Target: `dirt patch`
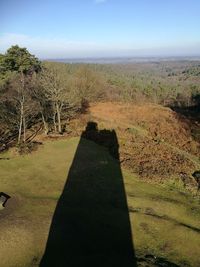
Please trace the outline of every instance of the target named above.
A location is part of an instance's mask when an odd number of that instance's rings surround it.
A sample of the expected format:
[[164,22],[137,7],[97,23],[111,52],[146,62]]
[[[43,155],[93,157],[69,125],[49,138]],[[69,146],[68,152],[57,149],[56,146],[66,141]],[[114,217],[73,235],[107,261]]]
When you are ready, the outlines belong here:
[[13,196],[11,193],[11,196],[6,203],[5,207],[4,208],[0,210],[0,220],[2,224],[2,220],[3,220],[8,217],[13,215],[13,213],[17,212],[18,207],[23,203],[23,199],[19,196],[17,195]]

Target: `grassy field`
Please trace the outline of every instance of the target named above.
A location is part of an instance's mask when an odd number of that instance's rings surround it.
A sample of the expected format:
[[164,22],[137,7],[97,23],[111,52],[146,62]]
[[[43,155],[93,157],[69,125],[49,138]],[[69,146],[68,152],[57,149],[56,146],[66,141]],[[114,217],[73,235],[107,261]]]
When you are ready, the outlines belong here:
[[[139,266],[191,266],[196,267],[200,266],[199,252],[200,242],[200,210],[198,200],[188,194],[184,194],[172,189],[168,189],[157,185],[152,185],[141,181],[127,171],[121,169],[117,161],[111,157],[106,149],[90,141],[73,138],[64,140],[46,142],[35,152],[29,155],[20,156],[11,151],[1,155],[0,166],[0,190],[12,196],[5,209],[0,211],[0,267],[25,267],[38,266],[45,251],[48,236],[52,229],[52,219],[62,220],[62,216],[58,217],[54,211],[70,196],[70,213],[75,211],[84,222],[90,217],[84,218],[85,214],[81,213],[87,204],[91,216],[96,216],[102,222],[102,214],[107,214],[105,221],[107,225],[101,226],[96,223],[93,227],[95,231],[101,233],[103,228],[115,226],[115,233],[119,230],[118,241],[123,240],[123,232],[128,233],[127,229],[130,222],[130,232],[135,254],[136,254]],[[98,199],[105,200],[105,209],[98,206]],[[103,237],[98,247],[106,245]],[[123,229],[125,218],[129,220]],[[75,241],[79,242],[79,237],[75,236]],[[126,202],[128,211],[125,215]],[[65,244],[65,240],[60,243],[61,246]],[[103,257],[100,250],[99,258]],[[75,258],[77,251],[73,251]],[[74,249],[78,248],[73,244]],[[123,205],[123,210],[119,212]],[[64,209],[63,213],[68,212]]]

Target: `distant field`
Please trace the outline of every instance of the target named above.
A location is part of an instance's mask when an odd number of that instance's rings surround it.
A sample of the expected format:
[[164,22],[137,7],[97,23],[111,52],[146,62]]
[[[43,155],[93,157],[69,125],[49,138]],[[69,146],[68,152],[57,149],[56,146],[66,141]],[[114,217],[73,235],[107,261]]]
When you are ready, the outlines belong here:
[[[138,266],[154,266],[157,257],[157,266],[176,266],[171,263],[181,266],[191,266],[196,267],[200,266],[199,254],[200,240],[200,210],[198,201],[187,194],[157,186],[144,183],[124,169],[121,171],[119,164],[108,153],[106,149],[90,141],[81,140],[83,149],[80,150],[79,137],[65,140],[45,142],[38,150],[30,155],[19,156],[13,151],[2,154],[0,162],[0,191],[4,191],[11,196],[7,206],[0,214],[0,241],[1,245],[0,258],[1,267],[17,267],[38,266],[44,251],[54,211],[63,190],[66,178],[70,176],[69,190],[76,187],[76,193],[80,193],[80,198],[75,198],[70,204],[71,213],[75,212],[84,222],[83,204],[89,207],[87,213],[92,214],[93,209],[98,219],[102,220],[101,214],[107,213],[109,220],[104,217],[109,228],[115,225],[121,239],[123,234],[127,229],[122,227],[123,217],[128,216],[131,228],[131,237],[136,255],[138,259]],[[125,195],[124,204],[127,198],[128,215],[125,214],[125,209],[120,211],[118,207],[122,204],[121,193],[124,189]],[[97,208],[98,193],[101,200],[106,200],[105,211],[102,206],[97,214]],[[66,185],[64,198],[67,208],[68,198],[68,188]],[[63,216],[60,217],[62,221],[67,211],[64,206]],[[85,227],[79,220],[77,226]],[[115,179],[121,174],[121,182]],[[100,245],[106,245],[101,238]],[[110,196],[115,196],[115,203]],[[74,248],[78,249],[77,244],[73,244]],[[98,232],[95,223],[93,228]],[[100,250],[99,258],[103,257]],[[169,265],[160,265],[164,262]],[[76,251],[73,252],[76,257]]]

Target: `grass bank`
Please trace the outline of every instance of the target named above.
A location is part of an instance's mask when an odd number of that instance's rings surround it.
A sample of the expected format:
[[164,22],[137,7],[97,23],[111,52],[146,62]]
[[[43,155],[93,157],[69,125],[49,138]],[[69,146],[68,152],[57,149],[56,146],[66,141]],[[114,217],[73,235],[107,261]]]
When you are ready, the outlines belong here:
[[[12,196],[4,210],[0,210],[0,241],[1,245],[0,254],[1,267],[17,267],[38,266],[45,249],[52,219],[56,206],[65,186],[66,180],[69,176],[70,168],[74,163],[79,145],[80,138],[73,138],[66,140],[52,141],[44,143],[37,151],[29,155],[18,156],[12,150],[2,155],[5,160],[0,160],[0,190]],[[157,258],[181,266],[200,266],[199,256],[200,238],[200,210],[198,200],[193,198],[189,194],[185,194],[156,185],[147,184],[125,170],[120,169],[126,198],[131,229],[131,237],[136,255],[138,259],[138,266],[155,266],[152,261]],[[99,187],[103,194],[105,190],[105,199],[109,201],[109,195],[114,192],[113,185],[118,174],[116,170],[120,168],[116,160],[111,157],[106,149],[90,141],[85,140],[82,145],[84,149],[80,152],[78,169],[74,169],[77,187],[84,181],[85,192],[89,192],[90,198],[86,198],[88,206],[91,210],[96,206]],[[111,198],[109,214],[116,214],[116,204],[120,199],[113,203]],[[75,201],[71,205],[72,210],[80,211],[81,200]],[[109,225],[115,224],[116,216],[112,216]],[[127,230],[117,224],[121,232]],[[80,198],[84,194],[80,186]],[[98,181],[98,187],[94,181]],[[105,178],[109,181],[105,183]]]

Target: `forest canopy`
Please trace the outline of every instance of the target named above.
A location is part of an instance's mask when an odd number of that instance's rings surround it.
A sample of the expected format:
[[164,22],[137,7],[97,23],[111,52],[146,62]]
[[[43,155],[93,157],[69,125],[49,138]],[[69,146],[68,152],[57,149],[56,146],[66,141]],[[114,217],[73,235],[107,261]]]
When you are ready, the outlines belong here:
[[81,112],[87,107],[88,103],[102,100],[117,101],[126,101],[134,103],[143,102],[151,102],[168,106],[188,106],[199,105],[200,85],[200,64],[198,61],[162,62],[137,63],[129,64],[75,64],[41,61],[26,49],[16,45],[9,48],[5,54],[0,54],[0,102],[1,144],[6,145],[10,139],[16,140],[18,144],[26,142],[29,138],[26,131],[34,125],[41,123],[45,134],[52,132],[61,134],[64,129],[64,123]]

